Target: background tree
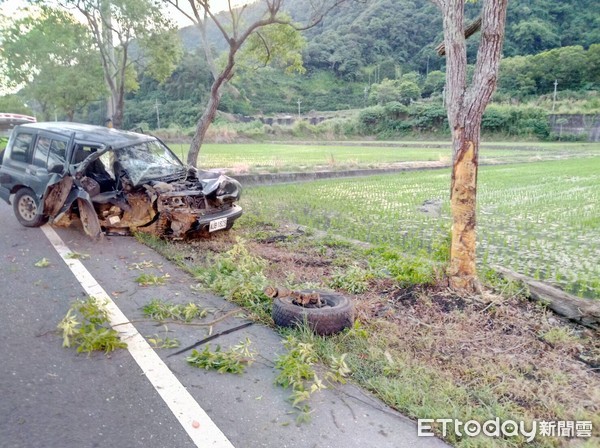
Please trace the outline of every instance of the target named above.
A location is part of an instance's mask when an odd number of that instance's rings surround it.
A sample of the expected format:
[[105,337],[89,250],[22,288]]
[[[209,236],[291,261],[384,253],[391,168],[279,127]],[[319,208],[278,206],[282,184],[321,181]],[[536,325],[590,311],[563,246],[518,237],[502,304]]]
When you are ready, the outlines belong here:
[[442,93],[445,83],[445,73],[439,70],[435,70],[428,73],[425,79],[423,86],[422,92],[423,96],[427,97],[431,96],[436,93]]
[[7,113],[12,113],[28,115],[33,115],[33,111],[26,105],[24,99],[21,95],[13,94],[8,94],[0,97],[0,111]]
[[182,54],[179,40],[173,26],[164,16],[157,3],[151,0],[61,0],[64,7],[75,9],[85,17],[100,58],[105,82],[109,92],[108,111],[115,127],[120,128],[123,122],[124,101],[126,92],[137,89],[136,70],[146,70],[159,81],[165,80],[173,71]]
[[400,95],[398,81],[396,80],[391,80],[386,78],[381,81],[381,83],[371,85],[369,97],[371,103],[375,103],[380,105],[384,105],[390,102],[396,102],[400,100]]
[[6,87],[23,87],[23,96],[34,101],[40,106],[42,115],[47,119],[57,111],[65,113],[70,121],[76,109],[84,106],[106,93],[102,80],[102,71],[88,30],[69,13],[55,8],[43,7],[30,10],[28,15],[13,22],[6,28],[2,30],[2,39],[3,43],[0,56],[9,83]]
[[[214,72],[215,78],[211,88],[209,100],[204,111],[197,124],[191,143],[187,161],[190,165],[196,165],[202,143],[207,131],[215,116],[221,99],[221,93],[223,86],[229,82],[234,75],[238,56],[242,47],[250,38],[260,44],[253,46],[255,50],[264,53],[262,59],[269,62],[275,52],[283,53],[287,52],[285,39],[274,38],[277,30],[281,32],[288,27],[296,31],[309,28],[320,22],[326,12],[344,0],[323,1],[314,9],[309,21],[305,26],[295,25],[282,8],[285,0],[264,0],[257,2],[261,8],[254,17],[246,16],[247,4],[238,8],[234,8],[231,1],[228,2],[229,8],[225,13],[218,15],[211,6],[209,0],[187,0],[192,13],[188,13],[183,5],[177,0],[165,0],[186,16],[203,31],[204,46],[208,45],[205,34],[207,22],[209,19],[218,29],[227,44],[227,51],[224,62],[218,70]],[[265,39],[264,30],[268,28],[271,39]]]
[[476,292],[480,290],[476,267],[476,203],[478,160],[482,117],[496,87],[505,29],[507,5],[508,0],[482,0],[482,20],[480,41],[472,81],[468,85],[466,40],[464,35],[465,23],[465,0],[433,0],[441,10],[443,17],[444,40],[446,55],[446,92],[448,119],[452,135],[453,153],[453,162],[450,197],[453,222],[450,266],[448,271],[450,284],[454,289],[469,292]]
[[399,101],[403,104],[407,105],[421,97],[421,90],[416,82],[409,80],[403,80],[398,84],[398,93]]
[[529,21],[523,21],[512,28],[512,33],[515,39],[515,46],[520,53],[537,53],[560,45],[560,38],[550,25],[538,19],[534,19]]

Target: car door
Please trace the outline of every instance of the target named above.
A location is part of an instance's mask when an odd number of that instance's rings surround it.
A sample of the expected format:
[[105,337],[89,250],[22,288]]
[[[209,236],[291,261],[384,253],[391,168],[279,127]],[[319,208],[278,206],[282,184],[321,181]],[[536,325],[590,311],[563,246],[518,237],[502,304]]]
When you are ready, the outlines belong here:
[[[65,165],[65,158],[68,142],[68,138],[48,133],[41,133],[38,135],[33,148],[31,162],[25,170],[27,177],[28,186],[41,198],[45,194],[49,181],[57,174],[61,175]],[[60,173],[53,172],[51,171],[59,171]]]
[[3,162],[0,168],[0,196],[9,203],[9,197],[14,188],[19,185],[29,186],[29,165],[31,164],[33,148],[36,138],[36,132],[29,130],[15,130],[12,135],[3,156]]

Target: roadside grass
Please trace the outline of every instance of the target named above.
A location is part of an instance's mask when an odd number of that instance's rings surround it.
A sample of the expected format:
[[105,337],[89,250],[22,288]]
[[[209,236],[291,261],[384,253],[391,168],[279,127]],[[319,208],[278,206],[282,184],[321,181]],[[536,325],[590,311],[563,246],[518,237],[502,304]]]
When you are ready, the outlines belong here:
[[[277,172],[324,170],[336,170],[382,168],[394,163],[420,161],[451,162],[451,150],[449,145],[442,142],[348,142],[330,145],[269,143],[203,144],[197,166],[205,169],[218,168],[234,173]],[[600,143],[546,143],[496,142],[483,144],[480,156],[482,161],[513,162],[561,158],[600,156]],[[175,143],[169,145],[177,155],[185,161],[189,148],[188,144]]]
[[[247,307],[261,321],[269,323],[270,303],[259,288],[266,284],[296,288],[334,286],[354,298],[358,319],[355,327],[335,336],[319,337],[304,328],[281,331],[312,347],[321,363],[330,367],[332,357],[342,357],[351,372],[349,379],[371,391],[392,407],[413,418],[456,418],[465,421],[473,419],[481,422],[492,419],[526,421],[528,429],[533,420],[557,421],[579,420],[592,421],[595,429],[600,425],[600,379],[595,371],[580,360],[580,354],[591,353],[600,360],[600,342],[593,332],[563,322],[548,311],[523,299],[521,289],[514,284],[491,276],[490,287],[482,297],[458,297],[443,287],[443,240],[439,243],[438,260],[426,260],[421,256],[403,256],[399,250],[390,252],[389,248],[368,248],[354,244],[346,239],[276,222],[267,211],[260,214],[247,212],[230,232],[214,235],[209,239],[187,242],[166,242],[140,235],[142,239],[195,275],[201,285]],[[445,439],[457,447],[548,447],[561,445],[565,439],[539,437],[531,443],[521,437],[497,438],[467,438],[450,432]],[[434,280],[430,286],[423,285],[422,278],[409,273],[423,269],[422,264],[428,266]],[[215,275],[232,276],[232,283],[209,280]],[[246,284],[242,301],[236,296],[239,284]]]

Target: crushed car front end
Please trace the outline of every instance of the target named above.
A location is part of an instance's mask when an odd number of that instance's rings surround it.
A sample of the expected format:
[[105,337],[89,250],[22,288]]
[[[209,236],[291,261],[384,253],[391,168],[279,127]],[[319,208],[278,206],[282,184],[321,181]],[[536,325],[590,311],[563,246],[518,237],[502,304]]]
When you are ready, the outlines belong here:
[[240,199],[241,187],[237,181],[226,176],[215,173],[190,169],[185,180],[168,183],[158,181],[149,183],[145,187],[146,191],[155,201],[157,215],[150,225],[138,227],[141,232],[158,234],[167,238],[179,239],[230,229],[236,219],[242,215],[242,208],[234,203]]
[[[231,228],[235,220],[242,215],[242,208],[236,204],[241,194],[241,185],[235,180],[219,173],[199,170],[185,165],[159,140],[150,136],[140,136],[139,141],[116,147],[99,145],[88,142],[76,143],[68,177],[73,179],[72,183],[62,182],[58,186],[71,189],[62,208],[51,220],[58,225],[68,225],[76,218],[80,219],[86,233],[96,239],[103,233],[111,235],[125,235],[135,232],[143,232],[165,238],[180,240]],[[66,192],[53,194],[64,198]]]

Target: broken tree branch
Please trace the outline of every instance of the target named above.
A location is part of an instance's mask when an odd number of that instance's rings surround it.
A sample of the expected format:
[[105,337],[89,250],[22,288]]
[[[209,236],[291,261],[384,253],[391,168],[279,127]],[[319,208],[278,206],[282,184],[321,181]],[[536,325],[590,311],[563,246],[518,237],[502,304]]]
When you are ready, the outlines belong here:
[[219,337],[236,331],[247,327],[253,325],[253,322],[248,322],[212,335],[205,338],[197,342],[174,353],[168,355],[167,357],[171,357],[185,352],[189,350],[197,347],[205,343],[215,339]]
[[[481,29],[482,21],[482,17],[480,16],[473,22],[464,30],[465,39],[467,39]],[[445,56],[445,43],[441,42],[436,48],[436,52],[441,56]]]
[[[178,325],[189,326],[210,327],[232,316],[240,314],[243,311],[235,309],[209,322],[189,322],[178,320],[166,320],[156,321],[157,326],[168,324],[174,324]],[[119,326],[136,323],[145,322],[154,322],[154,319],[137,319],[119,323],[112,325],[113,328]]]
[[556,313],[582,325],[596,330],[600,329],[600,301],[580,298],[567,293],[559,289],[542,282],[499,266],[494,266],[494,270],[506,278],[521,282],[527,286],[529,291],[528,296],[533,300],[544,304]]

